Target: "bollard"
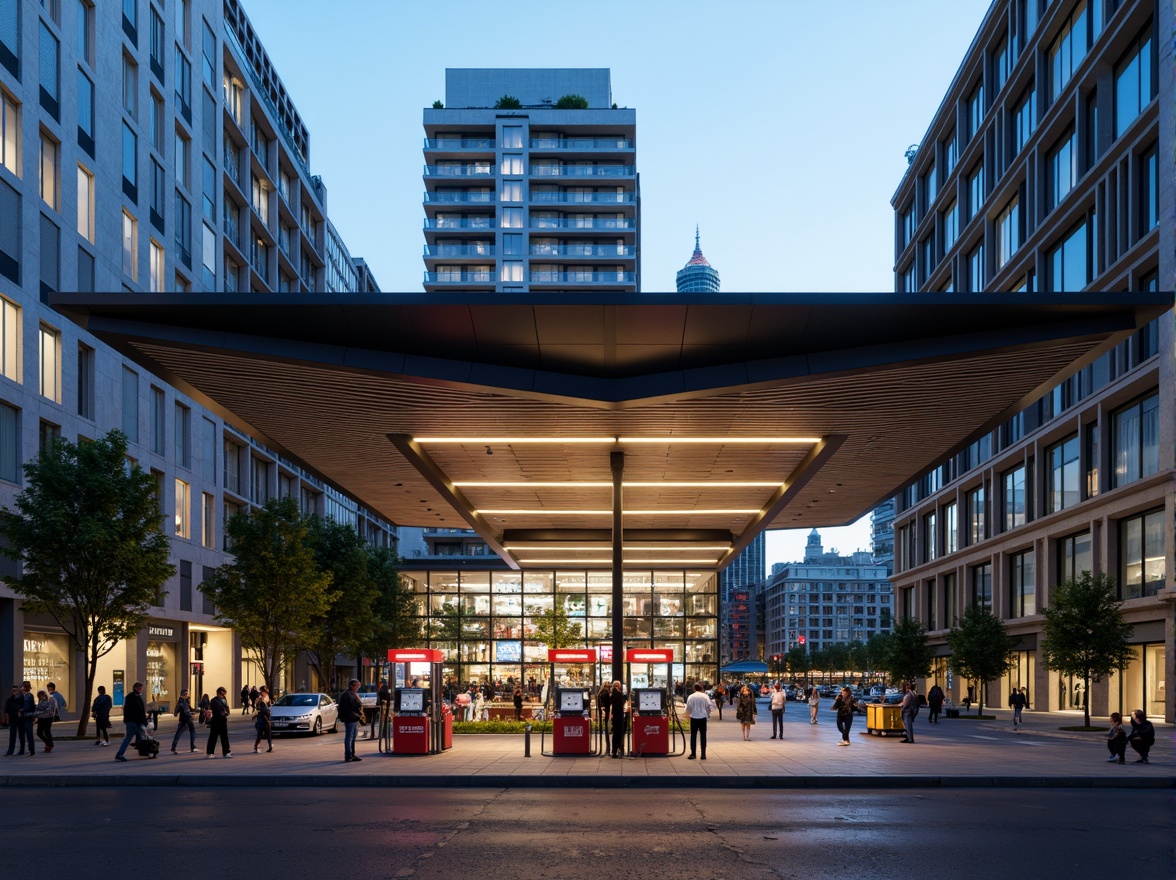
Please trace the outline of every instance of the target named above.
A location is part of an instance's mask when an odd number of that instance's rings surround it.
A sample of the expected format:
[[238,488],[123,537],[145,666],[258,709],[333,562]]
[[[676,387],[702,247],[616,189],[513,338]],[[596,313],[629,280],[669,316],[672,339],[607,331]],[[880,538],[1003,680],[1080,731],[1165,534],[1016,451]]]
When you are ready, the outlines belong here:
[[531,736],[532,726],[530,722],[525,724],[524,733],[524,756],[529,758],[531,755]]

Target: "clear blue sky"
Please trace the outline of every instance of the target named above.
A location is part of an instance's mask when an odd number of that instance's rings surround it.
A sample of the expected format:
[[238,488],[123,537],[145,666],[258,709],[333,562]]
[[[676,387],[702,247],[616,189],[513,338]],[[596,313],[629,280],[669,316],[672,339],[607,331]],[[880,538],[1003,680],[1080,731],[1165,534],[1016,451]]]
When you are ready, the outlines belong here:
[[[383,291],[422,291],[422,109],[443,98],[446,67],[610,67],[614,102],[637,110],[637,162],[642,188],[643,291],[673,291],[675,273],[691,257],[695,223],[701,226],[703,251],[721,275],[724,292],[893,290],[893,216],[890,200],[906,169],[905,149],[922,139],[987,9],[989,0],[596,0],[580,3],[519,0],[505,4],[452,0],[444,4],[371,0],[243,0],[243,5],[311,134],[311,172],[322,176],[329,193],[329,214],[354,256],[366,259]],[[822,529],[823,544],[846,552],[870,547],[867,521],[845,530]],[[768,563],[801,559],[806,532],[769,534]]]

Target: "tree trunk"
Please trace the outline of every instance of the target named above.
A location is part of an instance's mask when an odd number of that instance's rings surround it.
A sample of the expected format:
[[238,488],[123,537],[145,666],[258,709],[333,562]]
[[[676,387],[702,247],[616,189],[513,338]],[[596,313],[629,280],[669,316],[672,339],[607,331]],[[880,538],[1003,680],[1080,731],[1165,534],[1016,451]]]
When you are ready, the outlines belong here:
[[1089,709],[1090,701],[1090,684],[1089,671],[1084,677],[1083,707],[1084,711],[1084,726],[1090,728],[1090,713]]
[[89,710],[93,697],[93,687],[96,671],[97,657],[86,657],[86,668],[84,676],[84,690],[83,701],[79,708],[79,718],[76,736],[83,739],[87,733],[89,717]]

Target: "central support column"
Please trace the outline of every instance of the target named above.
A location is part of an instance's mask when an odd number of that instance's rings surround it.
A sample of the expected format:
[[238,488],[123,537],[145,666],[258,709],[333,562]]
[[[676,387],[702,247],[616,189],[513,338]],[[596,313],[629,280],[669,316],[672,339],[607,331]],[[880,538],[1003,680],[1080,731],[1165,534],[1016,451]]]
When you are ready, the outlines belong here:
[[612,480],[612,590],[612,681],[623,681],[624,646],[623,629],[623,525],[622,521],[623,495],[624,452],[618,450],[610,453],[610,464]]

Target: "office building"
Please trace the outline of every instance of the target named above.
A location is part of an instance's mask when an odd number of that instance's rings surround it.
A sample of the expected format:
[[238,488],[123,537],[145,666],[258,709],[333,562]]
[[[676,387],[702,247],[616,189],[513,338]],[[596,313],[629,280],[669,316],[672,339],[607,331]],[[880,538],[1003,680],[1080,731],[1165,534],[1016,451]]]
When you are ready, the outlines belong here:
[[[957,700],[969,683],[948,676],[946,633],[969,605],[990,608],[1017,640],[1015,668],[1005,679],[988,683],[987,705],[1004,705],[1011,687],[1026,687],[1032,709],[1080,711],[1085,701],[1095,717],[1142,708],[1151,716],[1173,722],[1173,584],[1176,505],[1176,380],[1172,316],[1169,312],[1002,420],[977,440],[934,463],[895,500],[895,584],[897,617],[915,617],[927,626],[938,657],[931,678]],[[1170,135],[1172,128],[1172,4],[1150,0],[998,0],[989,10],[893,199],[896,223],[895,290],[1034,293],[1171,291],[1174,277],[1173,223],[1161,223],[1160,205],[1173,205]],[[1086,694],[1081,682],[1047,668],[1041,657],[1043,618],[1055,585],[1087,571],[1114,577],[1137,658]]]
[[793,648],[805,646],[811,651],[822,650],[832,645],[866,641],[873,636],[891,632],[893,616],[893,594],[886,566],[875,562],[867,551],[858,551],[844,557],[835,551],[826,553],[817,530],[813,529],[808,537],[803,560],[773,567],[773,575],[764,588],[765,650],[768,655],[785,654]]
[[424,110],[424,179],[425,291],[541,292],[638,292],[640,288],[640,191],[636,163],[636,111],[614,105],[608,69],[446,69],[445,106]]
[[[326,189],[309,168],[310,135],[237,0],[124,0],[120,4],[69,0],[0,4],[0,310],[3,316],[0,368],[0,502],[10,508],[23,487],[22,464],[55,436],[78,442],[121,429],[130,441],[129,456],[156,478],[177,569],[140,636],[118,646],[99,662],[97,683],[145,681],[149,698],[172,705],[181,686],[199,693],[261,680],[231,632],[217,623],[199,587],[211,570],[226,561],[224,524],[234,513],[277,496],[295,497],[303,510],[348,522],[375,544],[394,543],[394,527],[346,494],[227,421],[153,371],[125,357],[45,304],[55,291],[119,291],[136,293],[345,291],[359,289],[359,270],[326,214]],[[74,714],[82,697],[82,662],[52,618],[22,613],[19,597],[0,583],[0,680],[55,681]],[[4,559],[0,572],[13,573],[15,563]]]
[[692,256],[683,268],[676,273],[676,288],[679,293],[701,292],[708,293],[715,293],[720,291],[720,280],[718,271],[712,267],[701,251],[699,231],[696,226],[695,246]]
[[721,641],[719,653],[721,663],[725,664],[734,660],[756,658],[758,651],[754,613],[755,599],[766,578],[766,535],[761,532],[719,575]]

